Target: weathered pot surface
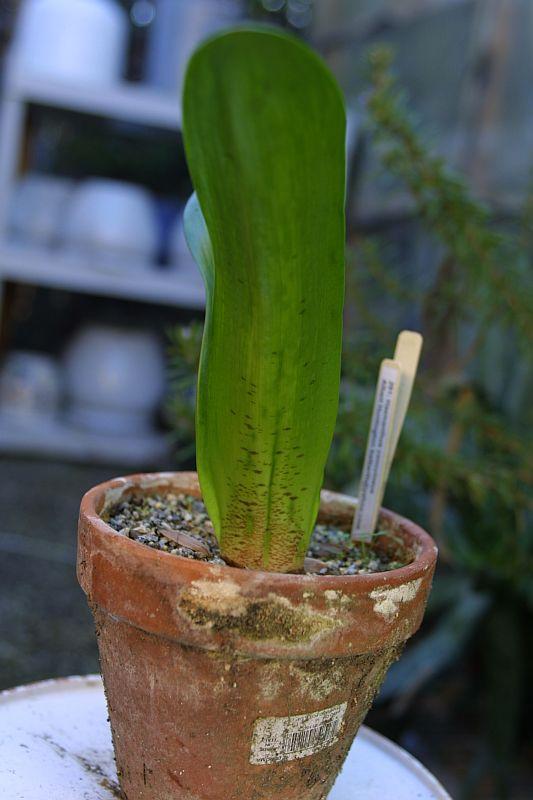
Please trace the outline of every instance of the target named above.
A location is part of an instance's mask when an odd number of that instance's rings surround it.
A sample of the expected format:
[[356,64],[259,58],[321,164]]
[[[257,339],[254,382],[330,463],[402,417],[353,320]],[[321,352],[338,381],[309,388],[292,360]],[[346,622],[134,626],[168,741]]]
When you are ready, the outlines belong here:
[[[406,567],[383,573],[349,576],[291,575],[238,569],[191,560],[149,548],[114,531],[100,516],[130,493],[174,491],[201,496],[195,473],[163,473],[115,479],[89,490],[81,503],[77,574],[94,614],[121,786],[127,800],[295,800],[325,800],[354,737],[390,664],[399,656],[404,643],[420,626],[438,552],[430,536],[415,524],[386,510],[379,523],[401,537],[414,556]],[[356,502],[345,496],[323,491],[320,520],[349,526]]]

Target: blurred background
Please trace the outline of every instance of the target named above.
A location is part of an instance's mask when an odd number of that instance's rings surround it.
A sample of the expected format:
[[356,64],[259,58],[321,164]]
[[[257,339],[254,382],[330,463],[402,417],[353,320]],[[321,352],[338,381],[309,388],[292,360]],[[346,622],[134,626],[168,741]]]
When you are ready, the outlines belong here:
[[179,92],[187,56],[204,35],[247,18],[266,20],[307,39],[328,61],[346,93],[348,108],[348,237],[346,324],[340,414],[327,472],[329,487],[356,492],[379,360],[391,355],[399,328],[420,330],[426,339],[421,373],[387,493],[385,504],[425,525],[438,541],[442,556],[425,625],[391,673],[367,722],[423,760],[456,798],[529,800],[533,795],[532,689],[533,569],[531,398],[533,166],[533,4],[526,0],[116,0],[3,0],[0,10],[0,514],[0,688],[54,676],[98,671],[92,624],[74,574],[76,519],[80,496],[91,486],[114,475],[141,469],[194,468],[194,388],[204,306],[203,286],[184,244],[180,217],[190,189],[180,132]]

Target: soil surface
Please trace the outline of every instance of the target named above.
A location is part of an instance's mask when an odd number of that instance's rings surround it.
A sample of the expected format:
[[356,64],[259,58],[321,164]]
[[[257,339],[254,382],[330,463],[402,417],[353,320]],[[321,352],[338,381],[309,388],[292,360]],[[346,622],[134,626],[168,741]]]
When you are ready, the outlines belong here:
[[[150,495],[132,496],[109,510],[103,519],[117,532],[149,547],[185,557],[217,564],[225,564],[210,520],[203,502],[191,496],[183,494]],[[388,571],[405,565],[410,559],[406,555],[404,559],[396,552],[392,555],[369,544],[351,542],[349,533],[331,525],[317,524],[313,533],[304,566],[306,572],[319,574],[340,575],[365,574]],[[374,543],[384,533],[378,531],[374,536]]]

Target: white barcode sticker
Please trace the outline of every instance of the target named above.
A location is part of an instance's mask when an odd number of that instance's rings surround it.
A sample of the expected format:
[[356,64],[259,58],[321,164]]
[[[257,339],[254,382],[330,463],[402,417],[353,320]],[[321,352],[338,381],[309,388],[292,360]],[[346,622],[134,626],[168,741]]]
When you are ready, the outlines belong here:
[[270,717],[256,720],[253,731],[250,764],[269,764],[290,761],[312,755],[330,746],[336,742],[344,720],[347,702],[310,714],[287,717]]

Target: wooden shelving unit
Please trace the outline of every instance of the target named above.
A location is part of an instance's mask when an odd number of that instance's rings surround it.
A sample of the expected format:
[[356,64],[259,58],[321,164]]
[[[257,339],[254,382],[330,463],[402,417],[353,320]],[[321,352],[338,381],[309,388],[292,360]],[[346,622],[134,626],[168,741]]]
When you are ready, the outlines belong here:
[[6,83],[4,99],[19,103],[39,105],[83,113],[106,118],[125,121],[130,123],[177,131],[181,130],[181,114],[178,94],[159,92],[142,85],[123,83],[101,89],[90,86],[81,87],[77,84],[61,83],[17,76],[13,73]]
[[[8,217],[12,193],[21,171],[29,110],[36,106],[50,108],[179,133],[181,127],[179,95],[165,94],[140,85],[124,83],[102,88],[43,80],[18,75],[8,62],[5,72],[0,110],[0,315],[2,311],[3,287],[5,283],[25,284],[139,302],[145,302],[201,311],[205,306],[204,291],[199,282],[185,270],[147,265],[145,270],[111,272],[63,253],[13,243],[9,238]],[[28,430],[7,424],[0,417],[0,452],[32,453],[88,461],[116,461],[118,447],[122,462],[134,466],[154,464],[163,459],[169,448],[167,437],[158,433],[143,439],[115,442],[109,438],[73,429],[59,422]]]
[[192,282],[189,276],[178,268],[158,268],[147,266],[145,270],[136,270],[131,273],[102,271],[90,264],[61,253],[8,244],[0,248],[0,274],[5,281],[66,290],[99,296],[106,296],[200,310],[205,307],[205,297],[203,289],[198,282]]
[[16,425],[11,418],[0,415],[0,452],[21,455],[48,457],[87,463],[106,463],[134,469],[139,466],[157,468],[168,459],[170,445],[169,436],[159,432],[144,436],[115,437],[77,429],[66,422],[47,420],[37,424],[31,421],[26,425],[21,419]]

